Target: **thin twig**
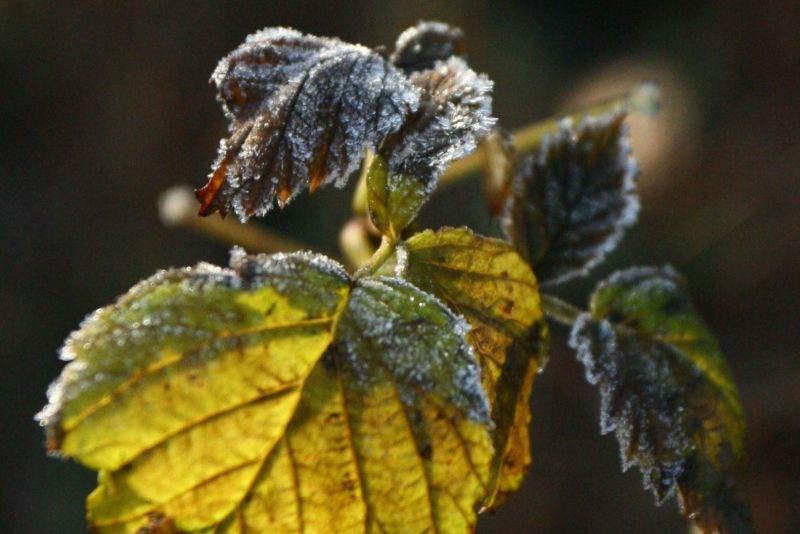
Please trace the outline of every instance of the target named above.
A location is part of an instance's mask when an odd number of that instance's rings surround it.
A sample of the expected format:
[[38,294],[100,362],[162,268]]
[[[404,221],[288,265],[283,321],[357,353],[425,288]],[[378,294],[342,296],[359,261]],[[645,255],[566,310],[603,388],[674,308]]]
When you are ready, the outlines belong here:
[[232,218],[223,219],[217,216],[201,217],[197,215],[197,204],[192,189],[187,186],[175,186],[162,193],[158,199],[159,215],[164,225],[170,227],[183,227],[188,228],[202,235],[230,245],[239,245],[243,247],[249,252],[264,252],[268,253],[307,250],[312,248],[302,242],[287,238],[262,227],[241,224]]

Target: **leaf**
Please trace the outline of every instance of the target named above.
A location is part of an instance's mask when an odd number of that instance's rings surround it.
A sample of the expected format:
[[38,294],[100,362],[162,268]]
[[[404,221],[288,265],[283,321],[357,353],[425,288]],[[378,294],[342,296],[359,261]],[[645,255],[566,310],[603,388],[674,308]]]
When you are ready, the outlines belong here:
[[225,532],[361,532],[417,526],[443,532],[466,532],[475,524],[474,504],[483,497],[492,455],[488,407],[474,355],[463,337],[466,325],[435,298],[403,281],[388,279],[351,280],[338,265],[321,256],[306,253],[248,256],[236,249],[229,270],[202,264],[195,268],[165,271],[136,286],[114,305],[97,311],[68,339],[62,354],[72,359],[49,392],[50,402],[38,416],[48,432],[49,448],[99,470],[99,485],[87,500],[88,520],[99,532],[180,531]]
[[564,119],[556,133],[544,137],[537,152],[520,160],[512,192],[505,207],[502,224],[505,235],[532,264],[541,284],[554,284],[585,274],[615,248],[626,228],[635,222],[639,204],[635,192],[635,179],[638,174],[638,165],[631,156],[628,129],[624,123],[625,109],[596,116],[587,116],[576,127],[572,118]]
[[419,106],[419,91],[410,84],[403,74],[376,52],[362,46],[347,44],[336,39],[311,36],[286,28],[267,28],[248,37],[244,43],[221,61],[211,77],[230,123],[231,137],[222,141],[207,185],[197,191],[201,215],[232,210],[242,220],[269,212],[275,199],[282,207],[306,187],[313,191],[320,186],[333,183],[342,188],[361,162],[365,146],[375,149],[385,137],[397,131]]
[[467,339],[476,352],[482,371],[482,381],[492,406],[492,417],[495,427],[493,441],[496,454],[493,462],[489,497],[484,504],[487,508],[496,506],[521,485],[530,463],[529,427],[531,416],[528,402],[536,370],[545,364],[548,348],[548,336],[540,305],[537,282],[529,266],[508,243],[474,234],[466,228],[446,228],[435,232],[429,230],[412,236],[400,251],[399,268],[412,283],[442,299],[451,309],[465,317],[471,326]]
[[354,446],[360,462],[365,494],[374,495],[380,506],[370,506],[367,513],[367,531],[452,532],[471,532],[475,523],[474,505],[484,498],[492,450],[488,428],[489,406],[480,384],[480,374],[474,354],[462,337],[468,326],[436,299],[406,282],[385,278],[364,280],[353,292],[347,314],[342,319],[333,354],[335,365],[343,377],[344,396],[348,399],[348,417],[352,425]]
[[599,387],[601,395],[601,432],[605,434],[614,431],[620,444],[624,469],[637,464],[644,474],[644,485],[653,491],[659,503],[677,490],[683,513],[694,520],[707,532],[752,532],[749,513],[736,485],[737,469],[743,455],[744,417],[732,377],[717,342],[691,304],[685,282],[671,267],[655,268],[633,268],[618,272],[597,286],[591,300],[591,312],[580,316],[573,327],[570,343],[585,367],[587,380]]
[[420,108],[408,117],[403,127],[396,133],[388,137],[371,161],[367,176],[369,210],[374,224],[382,233],[395,237],[411,222],[436,186],[436,181],[450,163],[474,150],[479,140],[490,131],[496,120],[491,115],[491,96],[492,82],[484,75],[480,75],[469,69],[464,61],[456,57],[451,57],[445,61],[436,61],[431,69],[413,72],[408,79],[421,92]]
[[445,60],[453,56],[463,56],[466,50],[466,43],[463,31],[459,28],[450,26],[444,23],[433,21],[421,21],[416,26],[406,29],[397,39],[394,50],[390,58],[391,62],[396,66],[408,72],[433,68],[435,62],[439,60]]

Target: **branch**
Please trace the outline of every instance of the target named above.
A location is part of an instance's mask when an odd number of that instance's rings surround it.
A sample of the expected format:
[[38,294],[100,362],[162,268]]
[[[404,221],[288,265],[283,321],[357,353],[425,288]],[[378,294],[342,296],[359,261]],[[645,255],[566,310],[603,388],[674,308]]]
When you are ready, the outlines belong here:
[[240,224],[232,218],[223,219],[219,217],[201,217],[197,215],[197,203],[191,187],[185,186],[175,186],[160,194],[158,201],[159,215],[163,224],[168,227],[182,227],[190,229],[206,237],[231,245],[240,245],[250,252],[287,252],[311,249],[307,244],[284,237],[260,226]]

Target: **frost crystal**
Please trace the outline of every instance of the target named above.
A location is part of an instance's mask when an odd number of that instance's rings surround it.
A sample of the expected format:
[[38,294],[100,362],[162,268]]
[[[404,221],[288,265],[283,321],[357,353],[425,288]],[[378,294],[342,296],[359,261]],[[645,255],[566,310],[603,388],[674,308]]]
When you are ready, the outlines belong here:
[[435,297],[400,279],[382,277],[361,280],[352,292],[347,311],[339,322],[336,353],[341,355],[357,380],[367,385],[380,382],[385,374],[398,385],[400,397],[412,404],[417,390],[434,394],[447,403],[454,406],[471,419],[488,424],[491,422],[489,405],[480,380],[480,371],[474,353],[465,338],[470,326],[462,318],[453,314]]
[[570,338],[570,346],[577,351],[577,358],[584,365],[587,381],[598,386],[601,397],[601,434],[614,432],[619,443],[624,471],[634,465],[639,465],[643,473],[645,488],[652,489],[659,503],[674,493],[678,479],[684,471],[687,456],[693,451],[693,445],[684,430],[683,413],[685,409],[682,388],[671,369],[669,348],[638,337],[620,335],[608,321],[594,321],[589,314],[584,314],[575,322]]
[[413,73],[410,77],[410,82],[422,92],[420,109],[394,139],[390,138],[382,149],[388,160],[390,176],[411,176],[420,179],[428,190],[432,190],[437,179],[451,162],[462,157],[475,149],[479,140],[487,134],[497,121],[491,114],[491,92],[493,84],[485,75],[474,73],[461,58],[452,57],[445,61],[437,61],[431,69]]
[[631,156],[630,140],[624,112],[615,112],[593,117],[586,117],[576,128],[570,118],[562,121],[557,132],[544,138],[537,153],[521,159],[502,219],[504,233],[534,266],[537,277],[543,284],[555,284],[586,273],[616,247],[626,228],[635,222],[639,207],[635,191],[635,180],[639,172],[638,164]]

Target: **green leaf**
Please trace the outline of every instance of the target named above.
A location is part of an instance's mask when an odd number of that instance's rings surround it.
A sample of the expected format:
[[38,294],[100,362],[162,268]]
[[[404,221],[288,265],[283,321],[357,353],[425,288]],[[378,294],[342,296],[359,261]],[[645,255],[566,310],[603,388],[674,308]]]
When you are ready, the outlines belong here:
[[415,235],[403,245],[400,269],[411,282],[442,299],[452,310],[464,316],[471,326],[467,339],[474,348],[481,366],[483,383],[492,405],[492,417],[495,427],[493,438],[496,454],[493,462],[489,497],[484,504],[487,508],[496,506],[521,485],[530,463],[529,427],[531,416],[528,402],[535,373],[545,362],[548,349],[548,336],[540,305],[537,282],[529,266],[508,243],[474,234],[466,228],[446,228],[435,232],[429,230]]
[[403,281],[383,278],[351,279],[334,261],[307,253],[251,257],[236,249],[229,270],[202,264],[194,268],[162,272],[133,288],[114,305],[97,311],[67,341],[62,354],[72,360],[49,392],[50,402],[38,416],[48,432],[49,449],[99,470],[99,484],[86,503],[91,528],[101,532],[137,532],[147,528],[199,532],[358,532],[415,527],[442,532],[468,532],[475,524],[474,504],[484,499],[492,455],[489,409],[473,351],[463,338],[467,325],[435,298]]
[[585,367],[587,380],[599,387],[601,395],[601,433],[615,432],[620,445],[624,469],[637,464],[644,474],[644,485],[653,491],[659,503],[677,490],[683,512],[707,532],[752,532],[749,513],[737,487],[737,471],[743,455],[744,417],[732,377],[717,342],[691,304],[685,282],[671,267],[655,268],[633,268],[616,273],[597,287],[592,297],[590,313],[580,316],[574,324],[570,342]]
[[563,119],[556,133],[544,135],[537,153],[520,158],[511,194],[504,209],[502,224],[505,235],[531,263],[541,284],[554,284],[585,274],[615,248],[622,237],[624,229],[635,222],[638,209],[638,200],[635,195],[635,179],[638,174],[638,165],[630,155],[630,143],[627,126],[623,123],[627,112],[623,109],[595,116],[586,116],[576,127],[572,118]]
[[384,157],[378,154],[370,154],[365,161],[367,168],[368,207],[371,220],[380,231],[394,240],[398,239],[402,230],[413,220],[432,192],[432,188],[422,183],[415,177],[406,175],[390,174]]

